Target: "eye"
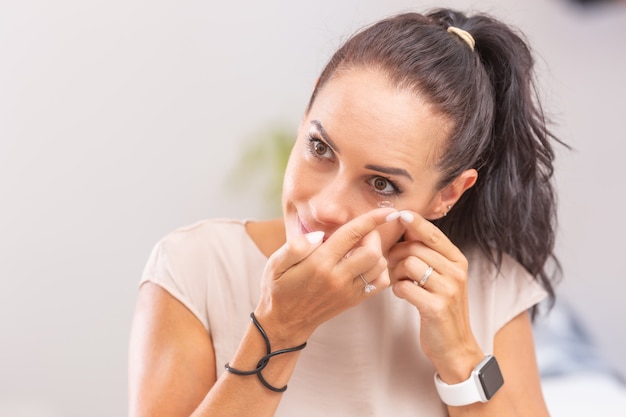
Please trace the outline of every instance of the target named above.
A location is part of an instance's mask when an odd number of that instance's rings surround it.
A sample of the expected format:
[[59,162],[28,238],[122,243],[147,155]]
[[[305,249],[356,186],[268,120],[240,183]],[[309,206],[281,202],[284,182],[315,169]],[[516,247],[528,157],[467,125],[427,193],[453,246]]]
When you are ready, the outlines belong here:
[[313,145],[314,147],[315,153],[320,156],[323,156],[329,151],[329,147],[324,143],[320,141],[316,141]]
[[368,180],[368,182],[374,189],[374,191],[380,194],[389,195],[399,194],[401,192],[398,188],[393,182],[386,178],[381,176],[377,176]]
[[333,159],[334,155],[332,148],[327,144],[321,140],[313,137],[308,136],[308,143],[309,151],[314,157],[322,159]]

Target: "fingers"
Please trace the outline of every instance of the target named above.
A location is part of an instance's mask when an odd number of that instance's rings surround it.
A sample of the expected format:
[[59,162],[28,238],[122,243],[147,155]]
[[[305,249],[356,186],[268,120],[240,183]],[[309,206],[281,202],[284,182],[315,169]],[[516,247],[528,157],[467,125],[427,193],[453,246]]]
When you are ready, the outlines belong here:
[[[378,230],[374,228],[358,241],[341,259],[338,264],[339,268],[343,271],[341,275],[347,280],[352,279],[353,294],[357,297],[362,297],[363,293],[370,295],[383,289],[388,287],[390,283],[390,279],[387,269],[388,263],[382,251],[382,243],[381,236]],[[391,221],[398,218],[393,216],[399,212],[393,210],[390,215],[384,217],[385,222]],[[379,215],[378,219],[383,218]],[[375,222],[373,224],[379,224]]]
[[428,293],[440,295],[449,299],[455,298],[464,291],[465,281],[467,274],[467,260],[463,254],[447,237],[444,233],[429,221],[410,211],[401,211],[399,218],[406,228],[404,241],[397,244],[391,249],[388,256],[391,278],[394,284],[394,292],[398,292],[400,296],[417,305],[426,300],[418,300]]
[[[396,244],[388,254],[389,268],[396,269],[400,263],[410,258],[414,258],[416,262],[420,260],[420,264],[413,264],[412,267],[415,267],[420,276],[409,276],[410,279],[419,281],[424,271],[430,266],[439,273],[446,274],[450,266],[450,262],[446,257],[427,246],[421,242],[417,241],[406,241]],[[408,268],[404,264],[402,268]],[[398,269],[398,271],[404,271],[404,269]]]
[[[387,265],[384,258],[369,270],[361,274],[353,280],[355,291],[357,295],[363,292],[367,294],[372,294],[380,291],[390,286],[390,279],[389,272],[386,266]],[[369,291],[365,288],[368,284],[374,286],[373,291]]]
[[351,251],[349,259],[341,263],[347,270],[345,275],[353,278],[354,285],[358,287],[358,294],[369,284],[374,286],[375,290],[365,291],[370,294],[377,290],[383,289],[389,286],[389,277],[387,269],[388,265],[386,258],[381,254],[381,240],[380,235],[376,230],[366,235],[356,248]]
[[297,264],[310,255],[314,250],[320,246],[324,236],[324,232],[320,231],[316,231],[303,235],[298,236],[288,241],[273,254],[271,256],[268,262],[279,275],[283,273],[288,269]]
[[366,213],[359,216],[337,229],[328,239],[324,245],[328,255],[335,261],[339,261],[342,258],[349,252],[371,232],[379,226],[398,218],[393,214],[398,213],[395,209],[389,208],[379,208]]
[[348,275],[354,277],[366,272],[374,266],[378,260],[383,260],[386,266],[387,261],[382,255],[380,234],[375,229],[362,238],[339,262]]
[[430,293],[435,293],[443,295],[451,295],[457,283],[453,280],[447,278],[448,274],[444,274],[418,257],[411,256],[404,259],[393,268],[391,268],[391,272],[394,278],[394,284],[404,281],[413,285],[410,288],[413,293],[416,289],[420,292],[426,291]]
[[[362,261],[368,252],[376,251],[379,256],[381,251],[380,237],[373,236],[366,239],[377,227],[389,221],[396,220],[398,216],[387,219],[393,213],[399,213],[394,208],[379,208],[357,217],[336,230],[324,245],[323,262],[327,265],[337,264],[345,257],[348,252],[352,252],[351,256],[356,254],[356,262]],[[323,232],[313,232],[306,235],[299,236],[289,240],[270,257],[268,265],[279,275],[305,259],[320,246],[324,236]],[[360,272],[355,269],[350,277],[358,276]],[[361,249],[355,250],[358,245]]]
[[467,283],[468,263],[461,251],[433,224],[415,213],[407,211],[401,211],[399,220],[406,228],[404,241],[396,244],[389,252],[390,273],[393,281],[392,291],[396,296],[407,301],[419,310],[420,318],[420,341],[424,352],[435,365],[448,363],[452,360],[464,354],[468,350],[474,350],[477,344],[470,327]]
[[405,241],[419,241],[430,248],[444,256],[447,259],[453,262],[463,261],[465,258],[462,253],[447,237],[441,230],[428,220],[410,211],[407,210],[400,212],[400,221],[406,226]]
[[[307,277],[308,286],[310,290],[315,283],[320,289],[324,287],[338,289],[342,287],[351,291],[352,284],[345,288],[345,284],[350,284],[363,273],[376,272],[376,276],[381,274],[386,268],[387,264],[382,252],[382,245],[380,235],[376,228],[384,223],[397,219],[397,210],[390,208],[382,208],[373,210],[355,218],[339,228],[322,244],[323,232],[316,232],[290,239],[269,258],[267,266],[275,280],[287,276],[287,271],[292,271],[291,277]],[[381,282],[388,286],[389,277],[385,276]]]

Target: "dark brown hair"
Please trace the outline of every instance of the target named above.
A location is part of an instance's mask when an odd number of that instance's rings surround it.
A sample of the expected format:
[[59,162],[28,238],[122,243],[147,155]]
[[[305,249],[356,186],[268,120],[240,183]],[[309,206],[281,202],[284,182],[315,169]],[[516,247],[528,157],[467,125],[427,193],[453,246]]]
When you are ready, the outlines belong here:
[[[559,142],[549,130],[535,90],[533,69],[534,61],[529,46],[520,33],[491,16],[479,14],[468,17],[458,11],[438,9],[427,14],[407,13],[385,19],[356,33],[333,55],[321,74],[309,103],[309,110],[318,93],[339,71],[359,67],[380,69],[395,87],[413,92],[428,101],[439,112],[452,121],[452,130],[448,141],[444,145],[438,167],[442,174],[439,186],[443,188],[466,169],[475,168],[480,172],[476,185],[465,193],[448,215],[434,222],[458,245],[475,242],[495,265],[499,266],[504,253],[509,254],[525,267],[547,291],[552,302],[554,298],[553,281],[560,270],[554,252],[556,218],[555,195],[551,181],[554,156],[551,141]],[[460,37],[446,30],[451,25],[469,32],[475,40],[474,50]]]

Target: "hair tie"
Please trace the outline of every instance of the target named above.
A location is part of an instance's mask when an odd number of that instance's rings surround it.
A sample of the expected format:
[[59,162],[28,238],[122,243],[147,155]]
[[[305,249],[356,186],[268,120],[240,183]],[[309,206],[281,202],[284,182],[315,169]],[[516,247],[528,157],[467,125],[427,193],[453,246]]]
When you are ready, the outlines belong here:
[[475,40],[474,39],[470,33],[464,30],[454,26],[450,26],[447,28],[447,32],[456,34],[458,36],[465,42],[467,43],[472,50],[473,52],[475,44]]

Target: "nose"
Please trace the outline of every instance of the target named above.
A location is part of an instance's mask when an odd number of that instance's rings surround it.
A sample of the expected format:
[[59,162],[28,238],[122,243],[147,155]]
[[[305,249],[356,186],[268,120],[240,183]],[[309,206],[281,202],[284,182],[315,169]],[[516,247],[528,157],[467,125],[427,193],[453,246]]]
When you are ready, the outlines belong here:
[[332,182],[328,183],[323,187],[309,201],[310,209],[315,221],[322,225],[335,227],[339,227],[358,215],[359,209],[359,199],[355,192],[350,185],[336,177]]

